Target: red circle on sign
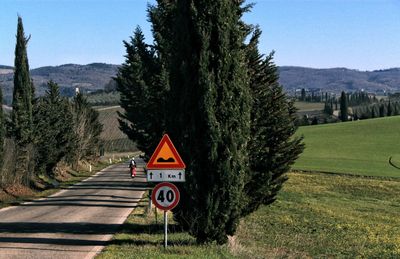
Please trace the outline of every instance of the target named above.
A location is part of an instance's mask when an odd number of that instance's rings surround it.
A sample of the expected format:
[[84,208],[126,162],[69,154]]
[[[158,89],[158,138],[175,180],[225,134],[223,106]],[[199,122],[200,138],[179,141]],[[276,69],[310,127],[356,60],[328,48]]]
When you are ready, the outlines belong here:
[[[172,209],[178,205],[180,198],[180,193],[178,189],[174,184],[167,182],[163,182],[156,185],[152,192],[151,198],[154,205],[158,208],[162,210],[167,211]],[[160,189],[164,187],[166,187],[172,190],[175,198],[171,204],[167,206],[165,206],[162,204],[160,204],[156,198],[156,195],[159,190]]]

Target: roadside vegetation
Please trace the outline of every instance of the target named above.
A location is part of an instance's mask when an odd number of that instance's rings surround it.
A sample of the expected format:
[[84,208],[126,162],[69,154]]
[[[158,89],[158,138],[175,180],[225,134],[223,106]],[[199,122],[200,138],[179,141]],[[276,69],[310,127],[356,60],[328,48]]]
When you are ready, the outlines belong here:
[[145,198],[134,211],[122,227],[121,231],[114,237],[110,244],[97,258],[250,258],[301,258],[318,257],[335,258],[339,257],[352,258],[358,257],[367,258],[396,258],[400,256],[400,239],[398,235],[400,228],[400,220],[398,216],[400,205],[400,180],[385,180],[378,178],[365,178],[349,176],[312,173],[289,173],[289,179],[278,196],[277,201],[270,206],[261,206],[257,211],[242,219],[236,235],[225,245],[218,245],[214,243],[206,245],[197,245],[194,238],[173,223],[169,227],[170,246],[165,250],[163,246],[163,236],[162,213],[158,213],[158,219],[156,223],[154,211],[146,213],[147,202]]
[[12,103],[13,109],[8,113],[3,113],[0,102],[0,200],[5,204],[38,195],[49,189],[57,189],[66,181],[86,170],[87,165],[93,165],[92,171],[97,169],[95,165],[102,166],[98,158],[101,145],[100,134],[103,128],[98,119],[99,113],[91,107],[85,97],[79,93],[72,99],[61,96],[60,88],[56,82],[51,81],[47,82],[47,90],[44,96],[37,97],[35,93],[35,87],[30,76],[27,49],[29,38],[25,36],[21,17],[18,17],[17,34],[15,53],[13,98]]

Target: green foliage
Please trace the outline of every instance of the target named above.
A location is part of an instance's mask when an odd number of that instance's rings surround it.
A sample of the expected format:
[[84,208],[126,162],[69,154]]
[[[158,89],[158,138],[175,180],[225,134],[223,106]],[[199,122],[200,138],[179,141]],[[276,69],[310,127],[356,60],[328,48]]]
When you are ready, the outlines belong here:
[[247,151],[246,146],[249,136],[250,100],[245,56],[243,45],[246,34],[241,24],[242,9],[239,1],[221,0],[223,1],[192,1],[190,4],[184,1],[177,1],[173,31],[174,38],[171,45],[171,62],[170,66],[171,80],[171,88],[167,129],[186,163],[188,172],[187,181],[182,187],[182,199],[179,207],[175,213],[176,220],[189,228],[190,233],[196,236],[198,242],[207,242],[215,240],[219,243],[227,242],[227,235],[234,235],[240,216],[244,182],[247,164]]
[[11,113],[11,117],[10,134],[14,140],[17,146],[16,149],[15,173],[19,175],[15,178],[25,181],[26,184],[29,180],[32,167],[32,158],[33,154],[32,147],[32,133],[33,127],[32,108],[32,104],[34,97],[34,91],[29,72],[29,67],[27,53],[27,44],[30,39],[25,37],[22,21],[21,17],[18,17],[17,36],[17,40],[15,49],[14,76],[14,80],[13,99],[12,103],[13,109]]
[[61,97],[58,85],[51,81],[48,84],[48,90],[45,96],[39,99],[38,100],[34,108],[34,134],[36,138],[35,142],[36,152],[36,173],[39,174],[46,173],[52,176],[53,170],[57,163],[61,161],[64,157],[72,152],[74,140],[73,123],[73,116],[70,104],[66,99]]
[[248,57],[250,77],[250,85],[252,97],[251,126],[251,138],[248,146],[249,152],[249,171],[248,180],[245,186],[245,192],[247,200],[247,204],[242,211],[246,215],[258,209],[260,205],[264,204],[268,205],[275,201],[277,194],[286,180],[285,174],[289,169],[303,149],[301,142],[301,138],[292,138],[297,128],[295,124],[296,117],[295,113],[296,109],[293,102],[289,101],[278,82],[279,77],[277,68],[273,61],[273,53],[264,58],[260,55],[257,47],[258,43],[258,39],[261,33],[257,28],[248,46]]
[[12,135],[18,144],[22,146],[26,145],[31,142],[32,134],[32,102],[33,86],[30,78],[28,60],[26,47],[29,40],[30,39],[25,37],[21,16],[18,18],[17,41],[15,50],[14,77],[13,104],[12,102],[13,109],[11,114],[12,124]]
[[4,144],[6,135],[5,131],[5,127],[6,123],[5,116],[3,110],[3,96],[1,86],[0,87],[0,169],[3,164],[4,152]]
[[342,91],[340,99],[340,117],[341,121],[347,121],[348,119],[348,98],[344,91]]
[[[127,51],[126,60],[116,77],[117,89],[121,94],[121,107],[126,111],[120,114],[120,128],[148,155],[152,153],[163,132],[168,132],[187,166],[187,182],[181,185],[181,202],[174,212],[175,220],[192,234],[199,243],[215,241],[222,243],[227,242],[227,236],[235,233],[240,217],[257,209],[259,205],[273,202],[285,179],[284,175],[301,150],[300,139],[290,139],[296,130],[294,103],[288,100],[278,83],[277,68],[272,62],[272,55],[264,60],[255,60],[256,64],[248,63],[246,38],[251,31],[251,26],[245,24],[241,19],[243,13],[249,10],[250,6],[242,6],[244,1],[221,0],[187,1],[158,0],[156,5],[148,8],[155,42],[153,46],[147,45],[139,28],[129,42],[124,42]],[[250,164],[249,157],[257,156]],[[257,76],[250,75],[251,68]],[[247,145],[251,139],[251,148]]]
[[120,129],[132,140],[136,142],[139,149],[143,151],[148,155],[151,155],[157,145],[160,138],[165,131],[165,114],[166,110],[165,103],[165,98],[168,85],[164,69],[161,65],[159,58],[155,53],[154,48],[148,46],[144,41],[144,37],[140,28],[137,28],[130,42],[123,41],[127,52],[125,63],[120,68],[116,78],[117,88],[121,95],[120,102],[121,107],[126,111],[119,113],[120,119]]

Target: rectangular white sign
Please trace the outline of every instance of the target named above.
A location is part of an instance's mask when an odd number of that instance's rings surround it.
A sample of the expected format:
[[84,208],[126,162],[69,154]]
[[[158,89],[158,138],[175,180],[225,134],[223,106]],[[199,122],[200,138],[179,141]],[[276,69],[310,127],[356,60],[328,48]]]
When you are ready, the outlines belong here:
[[147,181],[150,182],[185,182],[185,170],[183,169],[165,169],[161,170],[153,169],[148,169],[147,172]]

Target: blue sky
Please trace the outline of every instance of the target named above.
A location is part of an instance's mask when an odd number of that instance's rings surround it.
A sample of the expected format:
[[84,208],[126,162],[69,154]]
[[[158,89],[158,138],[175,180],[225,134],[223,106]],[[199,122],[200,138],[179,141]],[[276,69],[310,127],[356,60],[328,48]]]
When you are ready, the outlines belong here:
[[[396,0],[253,0],[256,4],[251,13],[246,14],[244,18],[247,22],[260,25],[263,32],[261,40],[261,51],[265,53],[276,50],[275,60],[278,65],[292,65],[318,68],[345,67],[362,70],[371,70],[395,67],[400,67],[400,1]],[[151,40],[150,27],[146,15],[146,8],[148,1],[139,0],[1,0],[0,13],[0,64],[12,65],[15,41],[17,14],[22,16],[26,33],[32,36],[28,46],[29,61],[32,68],[49,65],[58,65],[68,63],[85,64],[95,62],[119,64],[123,62],[125,53],[122,41],[128,39],[137,25],[141,26],[148,40]]]

